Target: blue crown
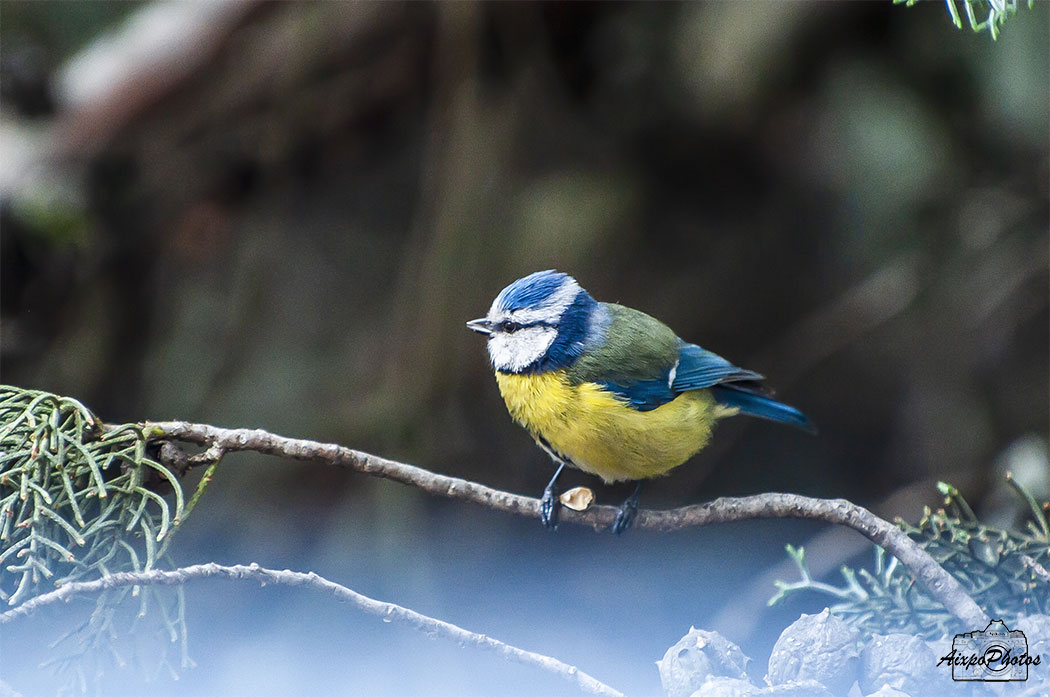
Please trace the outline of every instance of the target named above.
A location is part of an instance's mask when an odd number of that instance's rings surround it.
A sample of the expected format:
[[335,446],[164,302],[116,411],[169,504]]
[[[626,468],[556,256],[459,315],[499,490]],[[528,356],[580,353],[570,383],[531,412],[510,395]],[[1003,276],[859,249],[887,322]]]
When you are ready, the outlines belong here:
[[571,277],[566,274],[552,270],[546,270],[533,273],[515,281],[502,290],[496,299],[496,306],[501,310],[508,312],[529,308],[536,308],[563,286],[567,280],[572,281]]

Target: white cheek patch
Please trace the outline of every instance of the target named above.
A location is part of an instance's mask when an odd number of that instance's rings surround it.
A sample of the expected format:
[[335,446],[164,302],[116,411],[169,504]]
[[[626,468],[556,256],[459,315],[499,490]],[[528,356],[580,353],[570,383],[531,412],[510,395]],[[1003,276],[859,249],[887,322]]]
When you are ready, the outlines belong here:
[[491,335],[488,342],[488,350],[493,367],[499,371],[515,373],[519,372],[545,355],[557,336],[557,329],[546,326],[531,326],[512,333],[496,332]]

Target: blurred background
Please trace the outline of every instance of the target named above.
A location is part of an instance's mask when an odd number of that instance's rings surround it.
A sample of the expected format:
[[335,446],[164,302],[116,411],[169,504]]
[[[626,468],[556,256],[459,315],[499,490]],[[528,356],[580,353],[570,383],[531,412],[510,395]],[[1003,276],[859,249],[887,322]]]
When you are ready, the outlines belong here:
[[[915,520],[938,501],[937,480],[953,482],[988,522],[1011,526],[1022,514],[1001,481],[1009,469],[1041,500],[1050,496],[1048,474],[1050,3],[1022,4],[999,38],[954,29],[943,4],[757,2],[665,4],[184,3],[3,1],[0,132],[0,221],[2,225],[2,381],[75,396],[109,422],[182,419],[334,442],[535,497],[553,473],[551,463],[504,411],[481,339],[464,328],[510,280],[545,267],[570,272],[599,300],[622,302],[660,317],[686,338],[766,375],[782,399],[806,411],[822,429],[818,437],[750,419],[724,421],[709,449],[647,489],[642,506],[665,507],[771,490],[850,499],[886,516]],[[247,454],[230,456],[172,548],[176,562],[250,563],[315,572],[351,588],[566,661],[627,692],[658,694],[657,659],[693,625],[721,632],[756,659],[752,673],[761,679],[769,649],[785,624],[828,603],[806,593],[770,609],[774,578],[797,579],[782,547],[805,542],[813,571],[835,581],[840,564],[871,565],[869,544],[853,533],[792,521],[753,522],[662,534],[634,530],[620,539],[567,525],[550,535],[539,524],[361,475]],[[188,646],[197,668],[145,680],[135,668],[108,672],[103,694],[208,695],[373,694],[378,695],[565,694],[568,685],[538,671],[385,623],[311,592],[216,581],[187,587]],[[8,625],[0,636],[4,681],[27,695],[52,694],[63,679],[38,666],[50,642],[91,610],[83,601]],[[593,485],[601,503],[617,503],[629,492],[572,472],[562,483]]]

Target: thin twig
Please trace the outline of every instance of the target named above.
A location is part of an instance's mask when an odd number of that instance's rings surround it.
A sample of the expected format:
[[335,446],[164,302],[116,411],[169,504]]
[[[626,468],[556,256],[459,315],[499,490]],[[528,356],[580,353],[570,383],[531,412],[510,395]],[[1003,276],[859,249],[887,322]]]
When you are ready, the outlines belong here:
[[395,604],[372,599],[316,574],[263,568],[256,564],[227,566],[207,562],[169,571],[158,570],[115,573],[97,580],[67,584],[54,591],[38,596],[11,610],[0,614],[0,625],[29,614],[43,606],[69,599],[77,594],[101,592],[113,588],[134,585],[182,585],[190,581],[211,578],[224,578],[236,580],[253,580],[263,584],[278,584],[292,586],[304,586],[325,592],[341,600],[350,602],[363,611],[386,620],[395,620],[406,623],[431,636],[440,635],[461,644],[494,651],[505,658],[537,667],[562,677],[588,693],[613,697],[623,697],[622,693],[574,667],[551,657],[518,648],[482,634],[471,632],[453,624],[433,618]]
[[[968,626],[986,626],[988,618],[957,581],[900,529],[864,508],[843,499],[820,499],[785,493],[767,493],[746,497],[723,497],[710,502],[661,511],[639,509],[634,528],[667,531],[717,523],[766,518],[795,518],[819,520],[850,527],[895,556],[949,612]],[[337,445],[284,437],[259,429],[227,429],[207,425],[177,421],[173,422],[146,422],[144,431],[148,439],[172,439],[221,449],[227,452],[252,451],[300,460],[313,461],[350,469],[416,486],[431,494],[469,501],[502,511],[539,518],[540,500],[494,489],[465,479],[437,474],[424,469]],[[597,530],[608,529],[616,517],[617,509],[610,506],[594,506],[584,511],[563,510],[560,517],[564,521],[591,526]]]

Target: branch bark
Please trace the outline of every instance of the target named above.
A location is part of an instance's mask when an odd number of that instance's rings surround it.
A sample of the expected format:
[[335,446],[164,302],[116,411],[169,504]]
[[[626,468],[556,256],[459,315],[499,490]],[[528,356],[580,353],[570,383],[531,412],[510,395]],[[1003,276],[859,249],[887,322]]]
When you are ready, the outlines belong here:
[[624,697],[622,693],[575,667],[548,656],[521,649],[485,635],[476,633],[398,605],[373,599],[313,573],[266,569],[257,564],[229,566],[207,563],[167,571],[119,572],[94,581],[69,583],[54,591],[34,597],[16,608],[0,614],[0,624],[28,615],[41,607],[71,598],[77,594],[101,592],[112,588],[133,585],[181,585],[194,580],[218,578],[295,586],[303,586],[324,592],[340,600],[352,602],[358,609],[383,619],[403,622],[431,636],[442,636],[460,644],[493,651],[505,658],[537,667],[569,681],[582,691],[607,697]]
[[[785,493],[767,493],[744,497],[723,497],[710,502],[666,510],[638,510],[634,528],[667,531],[717,523],[766,518],[794,518],[819,520],[852,528],[897,558],[948,611],[968,626],[983,627],[990,620],[958,582],[901,530],[862,507],[843,499],[821,499]],[[437,474],[424,469],[337,445],[284,437],[259,429],[229,429],[180,421],[168,422],[147,422],[143,427],[148,440],[173,440],[197,444],[222,452],[251,451],[304,461],[312,461],[365,473],[415,486],[432,494],[475,503],[506,512],[539,518],[540,500],[495,489],[464,479]],[[591,526],[597,530],[608,529],[616,517],[617,509],[610,506],[594,506],[584,511],[561,510],[562,521]]]

